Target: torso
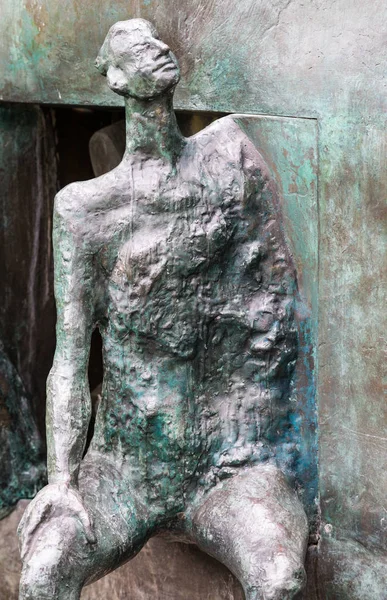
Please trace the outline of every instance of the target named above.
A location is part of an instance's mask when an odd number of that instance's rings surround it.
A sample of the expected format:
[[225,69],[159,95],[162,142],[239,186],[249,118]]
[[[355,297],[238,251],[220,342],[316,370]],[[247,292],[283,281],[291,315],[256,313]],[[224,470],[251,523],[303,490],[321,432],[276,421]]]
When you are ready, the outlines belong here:
[[[241,446],[256,445],[258,434],[246,431],[245,440],[241,439],[240,407],[243,394],[240,384],[247,362],[246,347],[252,334],[249,313],[262,284],[243,268],[245,257],[259,245],[256,232],[251,233],[254,217],[246,213],[246,175],[243,171],[240,148],[244,134],[224,122],[189,140],[174,170],[165,170],[156,164],[123,162],[116,170],[95,181],[97,199],[88,208],[94,248],[103,288],[100,315],[100,327],[104,342],[104,385],[91,452],[99,450],[122,462],[122,469],[136,485],[145,488],[153,506],[159,502],[165,507],[184,504],[184,497],[194,478],[207,485],[206,470],[222,470],[222,446],[235,446],[241,465],[247,459],[241,455]],[[252,402],[263,415],[263,398],[258,391],[245,407],[251,418]]]

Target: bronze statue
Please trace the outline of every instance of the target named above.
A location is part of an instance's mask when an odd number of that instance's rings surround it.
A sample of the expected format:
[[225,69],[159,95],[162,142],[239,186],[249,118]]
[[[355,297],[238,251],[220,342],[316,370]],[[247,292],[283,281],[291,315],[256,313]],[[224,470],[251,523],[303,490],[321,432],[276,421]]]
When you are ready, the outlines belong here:
[[[241,580],[247,600],[292,598],[303,587],[308,526],[303,507],[275,460],[278,435],[288,422],[290,386],[299,343],[294,319],[295,273],[281,230],[275,184],[261,155],[231,116],[220,119],[195,136],[184,139],[177,126],[171,99],[180,74],[176,58],[147,21],[137,19],[116,23],[108,33],[96,63],[111,89],[125,98],[127,144],[122,163],[112,171],[93,180],[69,185],[56,196],[54,221],[55,283],[58,316],[56,353],[47,388],[48,469],[49,483],[30,504],[20,526],[23,565],[20,600],[78,600],[83,586],[106,574],[137,554],[151,536],[164,532],[198,546],[225,564]],[[91,408],[87,374],[90,340],[94,328],[99,327],[103,340],[104,380],[94,437],[83,457]]]

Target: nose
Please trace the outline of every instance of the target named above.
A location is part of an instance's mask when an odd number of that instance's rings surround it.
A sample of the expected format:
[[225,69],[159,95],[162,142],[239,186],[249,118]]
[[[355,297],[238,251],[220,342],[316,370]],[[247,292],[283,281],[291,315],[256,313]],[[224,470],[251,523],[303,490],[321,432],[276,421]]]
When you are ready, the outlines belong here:
[[170,49],[168,45],[167,44],[160,40],[156,40],[158,48],[163,55],[169,53],[170,51]]

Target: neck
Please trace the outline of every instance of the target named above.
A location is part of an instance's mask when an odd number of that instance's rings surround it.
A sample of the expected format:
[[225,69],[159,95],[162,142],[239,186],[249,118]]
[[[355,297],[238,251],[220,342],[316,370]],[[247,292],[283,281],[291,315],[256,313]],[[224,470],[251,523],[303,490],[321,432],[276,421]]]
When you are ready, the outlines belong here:
[[174,164],[178,155],[180,154],[184,139],[178,127],[173,107],[173,95],[171,91],[169,94],[150,100],[142,100],[130,97],[125,99],[126,123],[126,156],[137,154],[147,157],[161,160]]

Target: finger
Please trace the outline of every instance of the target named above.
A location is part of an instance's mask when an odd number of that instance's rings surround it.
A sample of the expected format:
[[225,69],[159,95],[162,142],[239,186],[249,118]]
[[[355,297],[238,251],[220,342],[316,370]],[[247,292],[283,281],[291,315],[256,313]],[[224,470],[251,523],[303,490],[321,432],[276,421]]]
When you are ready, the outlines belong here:
[[72,494],[72,502],[71,508],[76,514],[80,520],[82,524],[86,537],[87,541],[90,543],[96,543],[96,537],[95,535],[92,521],[89,515],[85,509],[80,499],[76,494]]
[[96,537],[94,531],[93,524],[89,516],[86,511],[83,509],[77,513],[79,518],[80,519],[83,526],[87,541],[92,544],[96,543]]

